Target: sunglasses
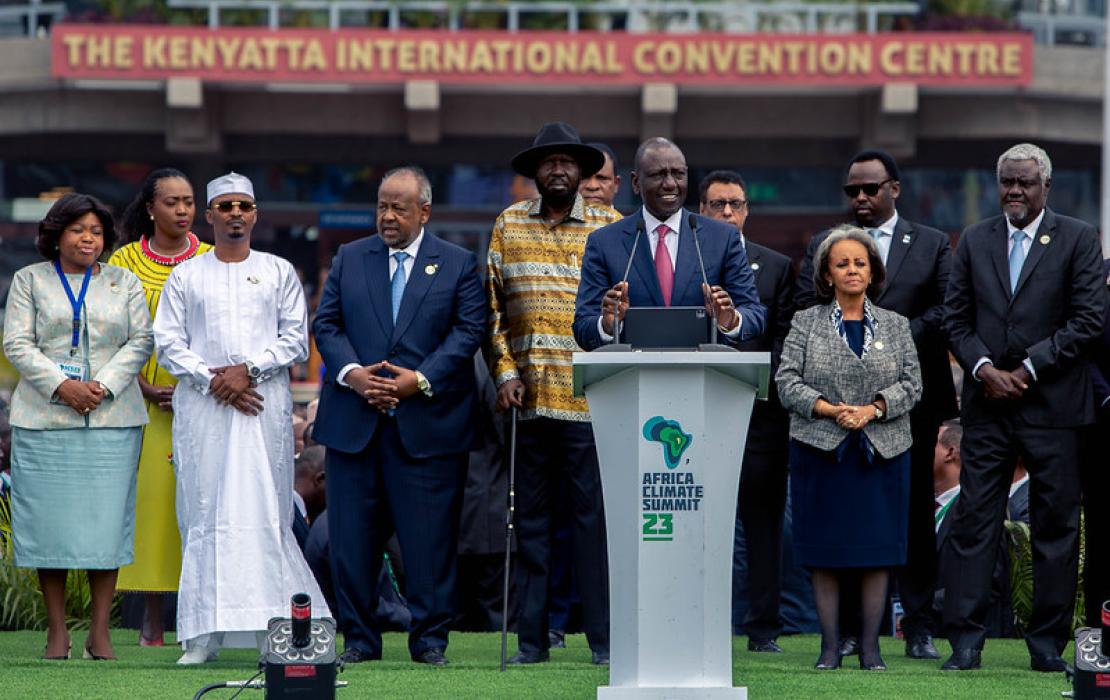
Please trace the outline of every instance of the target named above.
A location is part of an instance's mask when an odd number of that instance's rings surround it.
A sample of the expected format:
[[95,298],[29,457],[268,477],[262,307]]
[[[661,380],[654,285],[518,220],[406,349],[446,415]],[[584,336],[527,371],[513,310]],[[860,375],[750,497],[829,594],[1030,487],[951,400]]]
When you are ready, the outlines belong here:
[[844,185],[843,190],[849,198],[854,198],[858,196],[861,191],[868,196],[875,196],[883,185],[890,182],[893,182],[893,178],[888,178],[880,182],[876,183],[852,184]]
[[256,209],[256,203],[249,201],[222,201],[211,206],[222,213],[230,213],[237,206],[242,213],[248,213]]
[[734,211],[742,211],[748,204],[746,200],[736,199],[728,200],[720,199],[718,200],[709,200],[707,203],[710,208],[711,209],[716,212],[721,212],[725,210],[726,205]]

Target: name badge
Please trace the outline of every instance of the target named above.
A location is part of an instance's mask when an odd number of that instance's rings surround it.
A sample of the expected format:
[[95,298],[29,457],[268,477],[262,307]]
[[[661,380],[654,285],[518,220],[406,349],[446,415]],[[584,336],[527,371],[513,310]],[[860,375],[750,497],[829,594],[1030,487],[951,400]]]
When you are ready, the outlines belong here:
[[69,362],[59,362],[58,367],[67,378],[82,382],[86,382],[86,374],[84,364]]

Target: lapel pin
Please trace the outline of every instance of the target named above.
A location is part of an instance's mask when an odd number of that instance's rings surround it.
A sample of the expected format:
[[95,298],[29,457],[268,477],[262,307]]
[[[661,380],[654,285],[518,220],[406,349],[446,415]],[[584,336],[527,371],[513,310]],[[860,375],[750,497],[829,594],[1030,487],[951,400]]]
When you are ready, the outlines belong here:
[[257,277],[253,275],[251,275],[247,277],[247,281],[251,283],[252,284],[259,284],[261,280]]
[[902,238],[902,243],[908,245],[911,241],[911,235],[909,234],[905,234]]
[[875,349],[880,350],[884,349],[884,343],[880,340],[878,340],[874,342],[873,346]]
[[1042,235],[1039,240],[1039,242],[1043,245],[1047,245],[1050,241],[1051,240],[1050,236],[1046,234],[1047,235]]
[[433,275],[437,272],[438,268],[438,264],[429,264],[425,266],[424,271],[428,276]]
[[120,288],[117,283],[113,282],[110,285],[110,291],[113,293],[118,293],[120,292]]
[[755,262],[752,262],[750,267],[753,271],[761,269],[759,263]]

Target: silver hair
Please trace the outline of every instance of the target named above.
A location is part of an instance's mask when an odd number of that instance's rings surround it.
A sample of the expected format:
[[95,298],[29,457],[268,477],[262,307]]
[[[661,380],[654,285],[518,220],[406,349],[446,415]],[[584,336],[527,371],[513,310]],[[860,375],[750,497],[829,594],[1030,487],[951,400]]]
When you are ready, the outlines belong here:
[[999,157],[996,168],[996,178],[1000,176],[1002,164],[1006,161],[1019,161],[1032,160],[1036,162],[1042,185],[1052,177],[1052,164],[1048,155],[1042,148],[1030,143],[1021,143],[1010,148]]
[[814,289],[817,297],[823,301],[830,301],[834,295],[834,290],[824,277],[832,247],[837,243],[846,240],[856,241],[864,246],[867,251],[872,276],[868,289],[869,295],[873,296],[882,286],[885,281],[885,268],[874,240],[865,229],[851,224],[841,224],[833,229],[818,247],[814,255]]
[[418,197],[421,204],[432,205],[432,189],[430,181],[423,169],[415,165],[405,165],[388,170],[381,179],[382,184],[395,175],[408,174],[417,180],[419,187],[419,192]]

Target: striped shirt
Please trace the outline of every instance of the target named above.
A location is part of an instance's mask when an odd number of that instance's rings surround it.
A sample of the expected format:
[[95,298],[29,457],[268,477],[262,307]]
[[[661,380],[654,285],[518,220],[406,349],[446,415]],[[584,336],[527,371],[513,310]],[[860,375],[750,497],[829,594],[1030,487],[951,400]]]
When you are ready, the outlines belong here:
[[[139,278],[144,290],[151,318],[155,316],[164,284],[175,266],[157,263],[144,255],[139,240],[118,248],[110,257],[107,263],[130,270]],[[176,378],[158,365],[153,354],[142,370],[141,375],[146,382],[153,385],[177,385]],[[201,241],[194,257],[208,252],[213,246]]]
[[573,396],[572,354],[580,349],[574,340],[572,327],[582,260],[588,235],[597,229],[620,220],[620,213],[608,207],[588,204],[578,195],[568,216],[560,223],[550,226],[542,219],[540,199],[525,200],[512,205],[499,215],[492,230],[488,259],[488,289],[491,310],[490,321],[491,371],[498,387],[510,379],[521,379],[526,387],[522,419],[542,417],[581,422],[590,420],[586,400]]

